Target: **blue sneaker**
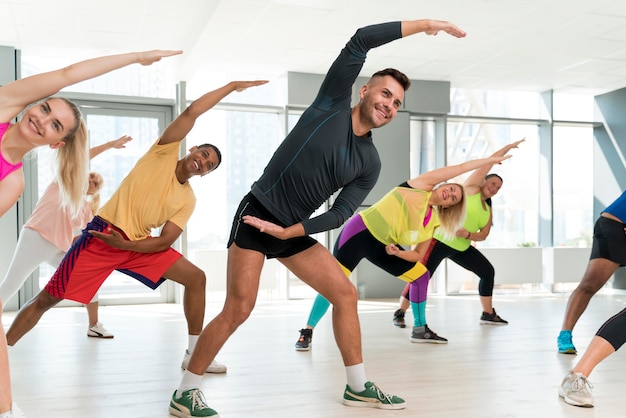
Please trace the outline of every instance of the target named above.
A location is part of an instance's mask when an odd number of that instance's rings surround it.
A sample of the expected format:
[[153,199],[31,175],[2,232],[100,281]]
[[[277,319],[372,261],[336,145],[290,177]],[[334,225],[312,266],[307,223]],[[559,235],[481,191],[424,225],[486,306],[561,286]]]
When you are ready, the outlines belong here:
[[577,354],[577,351],[572,341],[572,330],[562,330],[559,335],[557,339],[558,347],[558,352],[565,354]]

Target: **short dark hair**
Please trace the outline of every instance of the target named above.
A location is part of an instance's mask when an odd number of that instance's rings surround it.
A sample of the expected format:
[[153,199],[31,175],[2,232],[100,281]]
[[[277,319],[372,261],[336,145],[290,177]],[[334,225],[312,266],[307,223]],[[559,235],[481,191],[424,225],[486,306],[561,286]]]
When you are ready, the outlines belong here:
[[215,167],[214,169],[216,169],[221,164],[222,160],[222,155],[220,151],[215,145],[206,143],[198,146],[198,148],[204,148],[209,147],[213,149],[216,154],[218,158],[218,163]]
[[386,68],[386,69],[378,71],[372,75],[371,80],[378,77],[391,76],[403,87],[404,91],[407,91],[410,87],[411,83],[409,79],[405,74],[398,70],[391,68]]
[[495,173],[491,173],[487,175],[486,174],[485,180],[487,180],[494,177],[498,178],[502,183],[503,181],[503,180],[501,176]]

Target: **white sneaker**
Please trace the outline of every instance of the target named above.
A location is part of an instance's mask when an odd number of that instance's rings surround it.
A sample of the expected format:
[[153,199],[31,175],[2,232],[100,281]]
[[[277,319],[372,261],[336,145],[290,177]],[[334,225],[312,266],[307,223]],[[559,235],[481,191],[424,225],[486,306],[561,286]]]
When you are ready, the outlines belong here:
[[87,334],[88,337],[103,338],[114,338],[114,335],[109,331],[103,327],[102,323],[98,322],[97,321],[96,325],[89,328]]
[[594,401],[591,389],[593,386],[582,373],[576,373],[570,372],[563,380],[559,388],[559,396],[563,398],[565,402],[571,405],[583,407],[594,407]]
[[[215,360],[213,360],[211,364],[206,369],[205,373],[216,373],[214,374],[226,373],[227,369],[226,365],[220,363]],[[186,350],[181,366],[182,370],[187,370],[188,365],[190,360],[191,354]]]
[[10,418],[26,418],[26,416],[24,412],[14,403],[12,404],[12,408],[9,415]]

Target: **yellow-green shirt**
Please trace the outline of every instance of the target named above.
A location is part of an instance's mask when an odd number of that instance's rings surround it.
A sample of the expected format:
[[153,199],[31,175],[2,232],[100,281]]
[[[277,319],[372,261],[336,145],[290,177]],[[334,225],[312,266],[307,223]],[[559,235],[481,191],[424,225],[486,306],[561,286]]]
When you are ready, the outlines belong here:
[[[491,213],[491,207],[485,203],[484,208],[483,206],[482,197],[480,192],[466,197],[466,217],[463,226],[466,230],[472,233],[477,232],[487,226]],[[456,237],[452,239],[444,239],[443,235],[440,231],[436,231],[433,237],[458,251],[465,251],[471,245],[471,241],[469,239],[461,237]]]
[[179,142],[159,146],[158,140],[137,163],[122,182],[114,194],[98,212],[97,215],[124,231],[130,240],[139,240],[150,236],[151,229],[160,227],[168,220],[180,228],[184,229],[195,207],[196,199],[193,191],[189,183],[180,184],[176,177],[175,170],[178,160]]
[[424,226],[424,221],[428,214],[429,208],[428,201],[432,193],[422,190],[409,187],[397,186],[372,206],[360,212],[361,217],[371,234],[378,240],[386,245],[395,244],[406,246],[411,246],[432,238],[434,230],[439,224],[439,219],[435,211],[431,211],[430,218]]

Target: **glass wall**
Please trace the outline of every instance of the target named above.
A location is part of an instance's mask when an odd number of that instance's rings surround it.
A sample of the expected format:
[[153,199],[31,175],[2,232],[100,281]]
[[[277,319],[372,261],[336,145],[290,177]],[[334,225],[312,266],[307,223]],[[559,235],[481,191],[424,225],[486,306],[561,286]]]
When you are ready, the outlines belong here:
[[[480,247],[507,247],[536,246],[538,241],[538,196],[539,138],[537,125],[509,123],[466,122],[450,118],[447,125],[448,136],[447,165],[459,164],[468,160],[486,157],[510,143],[522,138],[527,139],[519,148],[511,151],[512,158],[492,168],[491,172],[499,175],[504,179],[503,186],[492,200],[493,225],[488,239],[479,243]],[[462,183],[467,176],[465,175],[455,180]]]
[[589,126],[555,126],[553,132],[553,247],[591,247],[593,232],[593,166],[592,162],[593,148],[593,128]]
[[[243,196],[248,193],[252,184],[261,174],[265,166],[282,138],[283,117],[277,112],[234,110],[214,108],[200,118],[187,138],[187,148],[205,143],[215,144],[220,150],[223,158],[221,166],[215,171],[204,177],[195,177],[190,180],[196,194],[197,202],[195,210],[187,226],[187,254],[190,261],[204,270],[207,275],[207,290],[208,300],[222,299],[225,291],[226,279],[227,244],[234,214]],[[275,260],[268,260],[265,265],[259,298],[278,298],[282,295],[280,278],[282,273]]]

